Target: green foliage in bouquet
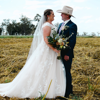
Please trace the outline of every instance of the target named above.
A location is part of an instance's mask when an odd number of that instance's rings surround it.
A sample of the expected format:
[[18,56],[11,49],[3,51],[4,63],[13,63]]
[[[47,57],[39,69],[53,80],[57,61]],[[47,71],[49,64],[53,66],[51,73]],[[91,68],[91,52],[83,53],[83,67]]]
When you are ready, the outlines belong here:
[[[64,36],[66,35],[60,35],[59,37],[59,35],[55,30],[53,27],[52,31],[53,29],[52,36],[48,36],[47,39],[48,39],[48,43],[54,47],[55,48],[59,50],[66,49],[70,49],[70,46],[68,46],[68,42],[67,42],[69,38],[73,35],[73,33],[68,37]],[[65,29],[67,29],[70,27],[67,26],[67,28],[65,26]],[[62,32],[64,31],[63,29]]]
[[[75,33],[73,33],[68,37],[66,37],[66,36],[62,34],[63,35],[60,35],[56,32],[54,28],[53,27],[52,31],[53,29],[52,36],[49,36],[47,37],[48,41],[49,44],[53,46],[51,47],[57,48],[55,49],[60,50],[69,51],[67,50],[71,49],[69,45],[68,46],[69,42],[68,43],[69,38]],[[62,33],[63,33],[65,29],[66,31],[69,27],[70,26],[65,26],[62,28]],[[59,57],[58,55],[57,59],[61,59],[60,53],[59,55],[58,53]]]
[[48,36],[47,39],[48,39],[48,43],[54,47],[56,47],[56,43],[58,39],[57,40],[58,35],[54,28],[52,29],[53,31],[52,36]]

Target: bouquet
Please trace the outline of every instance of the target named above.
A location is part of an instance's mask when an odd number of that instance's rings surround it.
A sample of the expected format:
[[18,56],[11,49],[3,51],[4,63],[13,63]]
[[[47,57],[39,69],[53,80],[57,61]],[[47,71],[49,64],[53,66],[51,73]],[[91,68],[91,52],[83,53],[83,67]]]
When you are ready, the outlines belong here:
[[[72,33],[69,37],[65,37],[65,35],[60,35],[56,32],[55,28],[51,29],[53,30],[52,35],[53,36],[49,36],[47,37],[48,41],[49,44],[53,46],[52,47],[56,48],[56,49],[61,51],[62,50],[67,50],[68,49],[69,51],[70,47],[69,45],[68,47],[68,42],[69,44],[68,39],[75,33]],[[65,28],[66,30],[70,27],[68,26],[64,26],[62,29],[62,33],[63,33]],[[57,59],[61,59],[60,53],[58,53]]]

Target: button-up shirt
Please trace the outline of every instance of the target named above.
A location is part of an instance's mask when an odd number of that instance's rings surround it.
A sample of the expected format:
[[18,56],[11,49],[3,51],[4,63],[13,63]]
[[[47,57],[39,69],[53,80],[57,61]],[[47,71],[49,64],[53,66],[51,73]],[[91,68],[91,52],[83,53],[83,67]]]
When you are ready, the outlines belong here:
[[71,19],[64,21],[65,25],[64,23],[65,26],[70,20]]

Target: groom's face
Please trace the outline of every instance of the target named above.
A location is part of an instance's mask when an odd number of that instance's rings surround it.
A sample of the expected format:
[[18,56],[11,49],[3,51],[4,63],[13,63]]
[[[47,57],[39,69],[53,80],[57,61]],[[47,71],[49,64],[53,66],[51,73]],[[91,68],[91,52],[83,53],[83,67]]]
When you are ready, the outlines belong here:
[[68,20],[69,19],[69,15],[62,13],[61,14],[63,22],[64,21]]

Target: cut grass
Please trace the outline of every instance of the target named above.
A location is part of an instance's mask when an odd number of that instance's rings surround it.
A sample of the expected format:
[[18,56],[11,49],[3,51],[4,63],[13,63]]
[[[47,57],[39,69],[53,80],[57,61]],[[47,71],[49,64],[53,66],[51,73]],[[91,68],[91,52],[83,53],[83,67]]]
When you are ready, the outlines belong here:
[[[71,99],[68,100],[100,100],[100,38],[87,38],[79,37],[81,38],[77,38],[76,47],[75,45],[74,53],[75,57],[73,60],[71,71],[72,75],[73,93],[75,94],[69,98]],[[14,79],[25,63],[26,61],[33,38],[1,38],[0,41],[0,83],[6,83],[10,81],[10,82]],[[10,100],[18,100],[18,99],[7,99]],[[4,100],[6,99],[1,99],[0,97],[0,100]],[[22,100],[20,98],[19,100]]]

